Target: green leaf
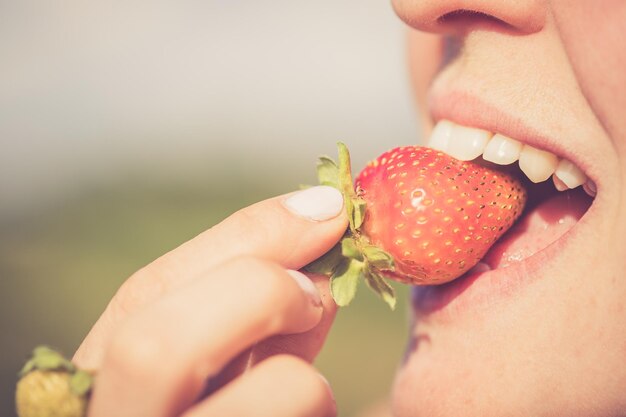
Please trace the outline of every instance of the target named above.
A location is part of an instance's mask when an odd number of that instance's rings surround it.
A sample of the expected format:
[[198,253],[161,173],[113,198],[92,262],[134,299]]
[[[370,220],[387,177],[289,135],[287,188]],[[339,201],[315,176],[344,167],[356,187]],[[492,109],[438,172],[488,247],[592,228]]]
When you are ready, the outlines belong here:
[[380,248],[372,245],[368,245],[363,248],[363,253],[369,263],[370,264],[377,269],[384,270],[394,270],[394,260],[392,256],[388,253]]
[[30,358],[25,364],[20,371],[19,374],[20,377],[25,375],[35,369],[36,366],[35,361],[33,358]]
[[330,285],[333,298],[338,306],[347,306],[355,296],[359,279],[362,275],[364,263],[353,259],[345,259],[332,277]]
[[325,156],[321,156],[318,161],[317,168],[317,173],[318,179],[320,184],[335,187],[333,188],[341,189],[339,179],[339,168],[334,160],[329,157]]
[[363,223],[364,219],[365,219],[366,203],[364,199],[356,197],[351,198],[351,203],[353,207],[351,215],[351,221],[355,229],[359,229]]
[[351,232],[356,234],[358,228],[355,222],[359,217],[361,209],[355,207],[355,200],[357,197],[354,189],[351,171],[350,155],[347,146],[341,142],[337,142],[339,157],[339,179],[340,189],[343,195],[345,204],[349,219]]
[[341,244],[342,251],[342,255],[347,258],[352,258],[363,262],[363,255],[356,242],[353,237],[349,236],[342,239]]
[[394,269],[394,261],[391,255],[380,249],[368,244],[367,238],[359,231],[366,217],[366,201],[360,197],[354,187],[352,176],[349,150],[343,142],[337,142],[339,156],[337,165],[331,158],[324,156],[320,158],[317,167],[318,178],[321,184],[336,187],[341,191],[349,221],[349,228],[346,232],[341,242],[320,258],[312,262],[303,269],[307,272],[330,275],[330,283],[331,293],[336,303],[340,306],[347,306],[355,296],[359,280],[364,277],[369,287],[375,292],[394,310],[396,302],[394,290],[377,272]]
[[82,370],[78,370],[77,372],[72,375],[69,382],[70,388],[75,394],[79,396],[83,396],[87,394],[91,390],[93,382],[93,375],[88,372]]
[[46,346],[41,346],[34,349],[32,360],[35,368],[41,370],[65,370],[72,373],[75,369],[75,366],[58,352]]
[[333,248],[316,260],[310,263],[306,266],[304,268],[305,271],[316,274],[321,274],[331,276],[337,268],[344,258],[342,254],[342,247],[341,243],[337,243]]
[[367,285],[387,303],[392,310],[394,310],[396,305],[396,301],[395,290],[387,282],[383,277],[374,273],[370,272],[365,272],[365,278]]

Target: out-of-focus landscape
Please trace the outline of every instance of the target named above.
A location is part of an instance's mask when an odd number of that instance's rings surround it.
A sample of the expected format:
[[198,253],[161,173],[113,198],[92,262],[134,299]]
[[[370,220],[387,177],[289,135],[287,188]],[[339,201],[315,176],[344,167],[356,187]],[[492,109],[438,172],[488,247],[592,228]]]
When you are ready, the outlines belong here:
[[[419,142],[404,57],[404,28],[386,1],[358,0],[304,2],[247,0],[84,2],[70,0],[62,2],[0,0],[0,415],[13,416],[13,388],[19,368],[33,346],[46,343],[71,355],[123,280],[140,267],[220,221],[235,210],[259,200],[296,189],[301,184],[315,182],[314,166],[317,155],[335,153],[335,141],[342,140],[351,147],[355,171],[381,152],[393,146]],[[353,305],[340,311],[325,348],[316,363],[334,388],[341,416],[354,416],[365,407],[385,397],[402,353],[407,330],[406,289],[401,287],[399,308],[392,313],[363,286]]]

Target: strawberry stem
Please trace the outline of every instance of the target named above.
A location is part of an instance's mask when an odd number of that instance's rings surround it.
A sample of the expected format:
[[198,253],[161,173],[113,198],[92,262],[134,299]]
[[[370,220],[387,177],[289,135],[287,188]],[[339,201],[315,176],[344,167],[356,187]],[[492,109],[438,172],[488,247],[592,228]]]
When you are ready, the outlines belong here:
[[379,248],[370,244],[368,238],[361,233],[360,228],[365,220],[366,210],[366,201],[355,192],[351,171],[351,164],[349,150],[344,143],[338,142],[339,165],[330,158],[325,156],[319,159],[317,169],[319,184],[333,186],[341,191],[349,221],[349,227],[340,243],[320,258],[306,266],[305,270],[330,276],[331,282],[331,293],[336,303],[340,306],[347,306],[355,296],[358,284],[361,279],[365,280],[368,286],[388,304],[391,309],[395,308],[396,300],[394,290],[386,281],[383,276],[383,271],[394,271],[393,259],[390,254]]
[[341,191],[344,197],[344,201],[349,218],[350,230],[353,234],[357,235],[359,229],[363,222],[364,218],[366,205],[364,200],[356,195],[354,188],[351,170],[351,161],[349,151],[346,145],[342,142],[338,142],[339,164],[338,168],[339,172],[338,178]]

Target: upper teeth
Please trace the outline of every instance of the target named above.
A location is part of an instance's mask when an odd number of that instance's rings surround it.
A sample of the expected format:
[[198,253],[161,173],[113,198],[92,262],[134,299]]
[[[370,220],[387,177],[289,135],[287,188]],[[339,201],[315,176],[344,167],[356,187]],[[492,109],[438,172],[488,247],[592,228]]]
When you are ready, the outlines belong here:
[[[521,171],[534,183],[545,181],[552,176],[556,188],[560,191],[567,189],[572,189],[588,182],[586,175],[575,165],[571,161],[559,158],[553,153],[535,148],[503,135],[476,128],[471,128],[459,125],[447,120],[441,120],[436,125],[427,143],[429,147],[445,152],[454,157],[461,160],[473,160],[481,155],[486,160],[501,165],[508,165],[518,160]],[[595,195],[595,186],[587,186],[583,188],[589,193]]]

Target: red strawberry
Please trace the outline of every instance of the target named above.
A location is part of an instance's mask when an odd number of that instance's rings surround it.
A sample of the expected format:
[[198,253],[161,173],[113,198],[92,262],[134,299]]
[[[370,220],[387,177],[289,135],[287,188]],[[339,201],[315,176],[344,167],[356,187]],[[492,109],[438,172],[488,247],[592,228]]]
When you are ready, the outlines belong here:
[[440,284],[457,278],[478,263],[494,242],[506,232],[522,212],[526,201],[526,193],[520,182],[507,174],[470,162],[459,161],[446,154],[429,148],[410,146],[393,149],[383,154],[369,164],[359,175],[354,186],[351,179],[349,154],[345,145],[339,143],[339,167],[329,158],[321,158],[318,171],[321,183],[337,187],[343,192],[351,226],[340,244],[323,257],[308,266],[309,271],[331,274],[331,292],[339,305],[347,305],[355,295],[357,284],[361,278],[393,308],[396,302],[393,288],[385,281],[384,277],[410,284]]
[[429,148],[409,146],[394,149],[383,154],[367,166],[356,179],[357,194],[366,201],[366,215],[362,230],[371,243],[387,251],[395,260],[395,270],[391,272],[383,271],[390,278],[413,284],[439,284],[455,279],[477,264],[496,240],[509,229],[522,212],[526,199],[526,192],[517,179],[492,169],[470,162],[459,161],[446,154]]

